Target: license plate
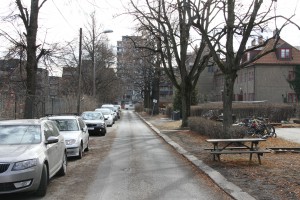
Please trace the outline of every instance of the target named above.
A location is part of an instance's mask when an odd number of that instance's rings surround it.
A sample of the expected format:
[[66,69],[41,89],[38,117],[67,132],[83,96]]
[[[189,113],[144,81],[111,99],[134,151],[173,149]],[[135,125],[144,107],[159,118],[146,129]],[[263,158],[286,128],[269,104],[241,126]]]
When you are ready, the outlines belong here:
[[94,127],[88,127],[88,130],[94,130]]

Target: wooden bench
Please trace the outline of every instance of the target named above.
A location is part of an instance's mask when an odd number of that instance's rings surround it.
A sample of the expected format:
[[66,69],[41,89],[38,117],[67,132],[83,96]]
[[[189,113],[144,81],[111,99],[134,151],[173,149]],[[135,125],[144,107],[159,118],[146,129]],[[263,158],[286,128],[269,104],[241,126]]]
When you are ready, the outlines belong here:
[[[236,150],[243,149],[247,149],[249,148],[244,146],[240,146],[238,147],[228,147],[225,149],[232,150]],[[209,150],[213,151],[215,149],[213,148],[206,148],[203,150]]]
[[[237,139],[211,139],[205,140],[208,142],[213,144],[213,148],[207,148],[204,150],[210,150],[210,152],[213,156],[213,159],[216,160],[215,158],[216,156],[220,162],[220,155],[223,154],[250,154],[250,158],[249,162],[253,161],[252,160],[252,155],[257,153],[259,164],[261,164],[261,155],[262,157],[264,153],[269,153],[272,151],[265,149],[259,149],[258,145],[260,141],[265,141],[265,139],[257,138],[239,138]],[[248,146],[247,143],[251,143]],[[222,147],[219,145],[223,145]],[[238,146],[235,145],[238,144]]]
[[250,154],[250,158],[249,160],[251,163],[252,159],[252,154],[257,154],[258,160],[260,165],[261,163],[261,158],[259,157],[263,156],[264,153],[271,153],[271,151],[269,150],[251,150],[243,151],[227,150],[223,150],[221,151],[215,150],[210,152],[212,153],[210,154],[217,155],[218,160],[220,161],[220,155],[223,154]]

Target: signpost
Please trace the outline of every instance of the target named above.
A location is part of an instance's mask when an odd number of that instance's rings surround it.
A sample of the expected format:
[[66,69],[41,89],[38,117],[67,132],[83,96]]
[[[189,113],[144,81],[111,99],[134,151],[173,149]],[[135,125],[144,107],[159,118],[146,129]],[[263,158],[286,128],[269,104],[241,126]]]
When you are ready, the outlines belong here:
[[151,117],[153,116],[153,112],[154,112],[155,105],[157,102],[157,100],[155,99],[153,99],[153,107]]

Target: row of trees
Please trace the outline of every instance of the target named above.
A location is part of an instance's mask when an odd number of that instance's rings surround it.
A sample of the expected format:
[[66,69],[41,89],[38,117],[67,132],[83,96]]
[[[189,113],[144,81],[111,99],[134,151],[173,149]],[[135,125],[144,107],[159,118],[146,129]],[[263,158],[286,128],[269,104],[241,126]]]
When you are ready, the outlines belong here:
[[[47,0],[31,0],[29,6],[20,0],[16,0],[12,6],[17,8],[8,16],[2,19],[15,28],[15,33],[6,32],[6,29],[1,29],[1,36],[10,42],[10,47],[4,59],[19,58],[21,62],[26,64],[25,78],[20,80],[25,80],[25,101],[24,118],[32,118],[36,117],[37,87],[37,80],[38,66],[46,67],[50,72],[53,67],[66,67],[78,69],[79,64],[78,55],[78,39],[74,39],[64,44],[60,43],[46,43],[47,39],[46,34],[44,40],[40,42],[38,35],[38,18],[40,10],[46,5]],[[82,56],[83,64],[81,90],[83,94],[93,96],[95,102],[106,102],[115,100],[122,89],[120,80],[116,75],[113,70],[109,69],[110,65],[114,62],[115,58],[112,49],[108,47],[107,38],[104,33],[101,26],[100,27],[95,17],[95,13],[91,13],[90,17],[90,21],[85,28],[82,45],[83,52]],[[63,80],[61,91],[61,95],[69,95],[76,96],[78,92],[78,70],[73,73],[71,80]],[[113,89],[114,93],[111,92]]]
[[[143,39],[134,43],[137,49],[147,49],[146,54],[152,55],[149,64],[139,66],[154,66],[152,83],[152,98],[158,98],[158,86],[161,66],[180,94],[182,102],[182,126],[187,126],[187,120],[190,113],[191,98],[200,74],[210,61],[215,63],[223,73],[225,78],[223,97],[224,125],[225,129],[229,127],[232,122],[232,109],[233,87],[237,75],[237,71],[265,55],[274,51],[282,29],[289,24],[297,25],[291,21],[293,16],[279,16],[271,10],[276,1],[251,0],[246,2],[237,0],[209,0],[205,1],[195,0],[150,0],[136,1],[130,0],[130,6],[127,13],[134,16],[138,23],[137,30]],[[55,57],[61,63],[57,56],[59,51],[54,51],[54,46],[57,50],[58,44],[48,44],[49,48],[45,48],[47,43],[37,44],[38,17],[39,11],[47,1],[31,0],[30,9],[24,6],[21,0],[16,0],[18,12],[11,16],[12,20],[21,19],[24,28],[19,33],[19,39],[13,38],[2,29],[2,34],[14,44],[12,48],[16,54],[25,56],[27,80],[26,85],[25,118],[32,118],[33,105],[35,101],[36,87],[36,78],[38,62],[47,60],[51,60],[51,64],[55,63]],[[96,41],[101,32],[96,33],[95,20],[92,15],[90,38],[85,44],[87,55],[94,63],[108,63],[109,60],[102,61],[97,59],[105,57],[97,55],[101,42]],[[270,30],[271,24],[276,24],[271,29],[275,29],[275,33],[263,43],[250,49],[246,48],[248,41],[262,32]],[[268,44],[269,49],[246,62],[242,63],[242,58],[247,52],[264,47]],[[74,49],[71,45],[63,45],[68,46],[74,52],[67,55],[60,52],[65,62],[74,66],[78,65]],[[187,63],[190,52],[196,56]],[[94,94],[90,87],[85,89],[90,94]],[[87,77],[86,82],[92,79]],[[278,19],[282,19],[280,25]],[[148,72],[145,70],[146,77]]]
[[[232,110],[233,88],[237,75],[237,71],[269,53],[274,51],[277,43],[280,37],[281,30],[288,24],[292,24],[298,27],[292,20],[293,15],[288,17],[277,15],[275,10],[272,9],[276,1],[251,0],[246,2],[237,0],[208,0],[204,1],[196,0],[154,0],[136,1],[130,0],[131,4],[128,10],[128,14],[133,15],[139,24],[139,31],[145,32],[157,41],[155,47],[144,46],[144,48],[150,49],[158,54],[157,58],[160,62],[165,72],[181,95],[182,105],[182,126],[187,126],[187,120],[190,114],[190,104],[192,91],[194,90],[200,74],[210,61],[218,66],[224,75],[223,105],[224,121],[223,120],[225,131],[232,123]],[[263,32],[267,32],[271,30],[275,30],[274,34],[263,43],[254,47],[247,49],[248,42]],[[246,62],[242,62],[242,58],[247,52],[264,47],[268,44],[268,49]],[[188,53],[192,52],[195,56],[193,63],[187,64]],[[141,49],[143,45],[138,45]]]

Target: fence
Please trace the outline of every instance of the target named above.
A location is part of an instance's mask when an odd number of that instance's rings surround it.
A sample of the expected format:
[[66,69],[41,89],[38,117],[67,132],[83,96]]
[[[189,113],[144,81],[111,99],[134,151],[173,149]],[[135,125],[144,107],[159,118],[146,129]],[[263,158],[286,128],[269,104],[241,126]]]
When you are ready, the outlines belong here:
[[[35,114],[34,113],[35,118],[39,118],[48,115],[64,114],[77,113],[77,96],[71,96],[57,97],[52,97],[48,96],[44,97],[36,97],[34,106]],[[9,119],[16,119],[23,118],[24,113],[25,99],[25,95],[16,95],[12,93],[8,93],[2,92],[0,98],[0,120]],[[94,110],[96,107],[96,103],[91,97],[85,96],[80,100],[80,112],[87,110]]]

